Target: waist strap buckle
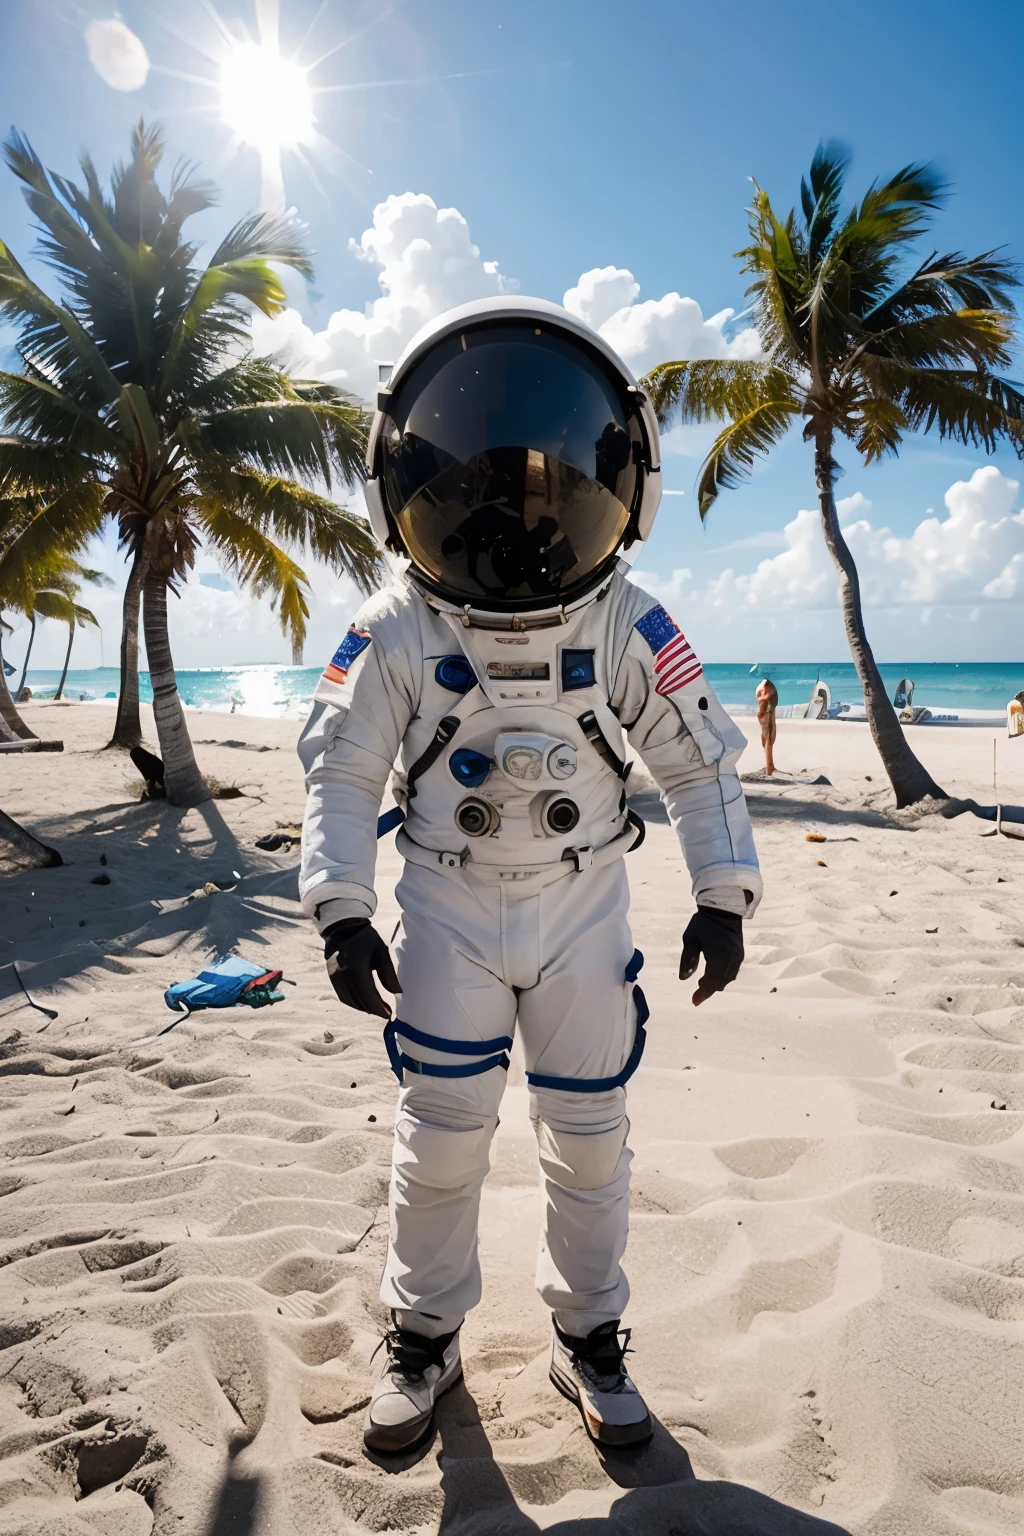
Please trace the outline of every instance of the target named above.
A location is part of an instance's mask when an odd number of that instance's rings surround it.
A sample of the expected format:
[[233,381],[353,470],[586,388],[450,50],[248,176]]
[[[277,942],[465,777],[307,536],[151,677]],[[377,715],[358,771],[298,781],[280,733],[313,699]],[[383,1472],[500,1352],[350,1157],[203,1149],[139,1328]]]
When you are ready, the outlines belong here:
[[592,868],[594,863],[594,851],[589,845],[578,849],[566,849],[562,856],[563,860],[572,862],[576,873]]
[[463,867],[469,859],[468,848],[458,852],[442,851],[438,856],[438,861],[441,866],[450,869],[455,869]]

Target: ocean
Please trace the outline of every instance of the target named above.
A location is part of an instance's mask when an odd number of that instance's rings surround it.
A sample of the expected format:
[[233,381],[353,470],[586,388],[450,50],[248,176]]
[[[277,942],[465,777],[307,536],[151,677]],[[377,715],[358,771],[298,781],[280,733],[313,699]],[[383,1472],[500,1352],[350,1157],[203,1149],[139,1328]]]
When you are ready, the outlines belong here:
[[[302,716],[309,708],[320,668],[255,665],[220,669],[179,670],[177,674],[180,697],[188,706],[270,717]],[[904,676],[915,682],[914,703],[933,709],[1004,710],[1008,701],[1024,687],[1024,662],[976,663],[883,663],[880,669],[890,696]],[[756,685],[766,675],[776,684],[781,706],[805,703],[817,681],[827,683],[834,703],[863,704],[863,695],[852,663],[753,664],[708,664],[704,670],[725,706],[753,705]],[[67,698],[112,703],[116,701],[119,669],[70,670],[65,689]],[[52,696],[59,681],[59,671],[29,670],[27,682],[34,694]],[[142,700],[151,700],[148,673],[139,674]]]

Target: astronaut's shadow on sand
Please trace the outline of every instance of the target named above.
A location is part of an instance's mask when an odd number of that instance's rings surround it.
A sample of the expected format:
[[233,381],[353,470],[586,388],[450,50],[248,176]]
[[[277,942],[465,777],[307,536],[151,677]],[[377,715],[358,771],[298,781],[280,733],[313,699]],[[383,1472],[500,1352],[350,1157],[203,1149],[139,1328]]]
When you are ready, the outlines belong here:
[[[692,1536],[850,1536],[843,1528],[791,1508],[746,1487],[722,1481],[696,1479],[688,1455],[656,1418],[654,1438],[647,1447],[630,1453],[593,1452],[609,1479],[624,1490],[607,1516],[577,1517],[544,1527],[548,1536]],[[437,1405],[437,1421],[440,1445],[434,1447],[441,1468],[444,1502],[438,1536],[539,1536],[541,1527],[517,1506],[513,1492],[494,1456],[473,1398],[462,1382]]]

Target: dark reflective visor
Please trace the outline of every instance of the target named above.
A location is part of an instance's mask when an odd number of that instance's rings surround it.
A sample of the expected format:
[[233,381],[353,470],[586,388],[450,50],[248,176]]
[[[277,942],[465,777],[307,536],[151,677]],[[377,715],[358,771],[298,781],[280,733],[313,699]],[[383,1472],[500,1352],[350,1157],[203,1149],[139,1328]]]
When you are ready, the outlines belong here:
[[609,565],[626,534],[637,481],[623,387],[585,345],[525,323],[506,322],[447,337],[401,381],[389,405],[381,433],[384,499],[404,549],[428,586],[451,601],[509,609],[538,608],[573,597]]

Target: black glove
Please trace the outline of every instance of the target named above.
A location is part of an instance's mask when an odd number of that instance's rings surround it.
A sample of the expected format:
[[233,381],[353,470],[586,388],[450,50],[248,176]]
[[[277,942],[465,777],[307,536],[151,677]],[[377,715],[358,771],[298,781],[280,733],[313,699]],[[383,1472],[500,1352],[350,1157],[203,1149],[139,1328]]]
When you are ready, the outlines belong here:
[[333,924],[323,934],[328,975],[340,1001],[357,1010],[390,1019],[392,1011],[377,990],[373,978],[374,971],[386,990],[395,994],[401,991],[388,948],[367,918],[349,918]]
[[744,958],[742,918],[730,912],[699,905],[683,934],[683,945],[679,971],[680,980],[686,980],[696,972],[702,952],[705,959],[705,969],[692,996],[693,1006],[698,1006],[716,992],[723,989],[736,978]]

